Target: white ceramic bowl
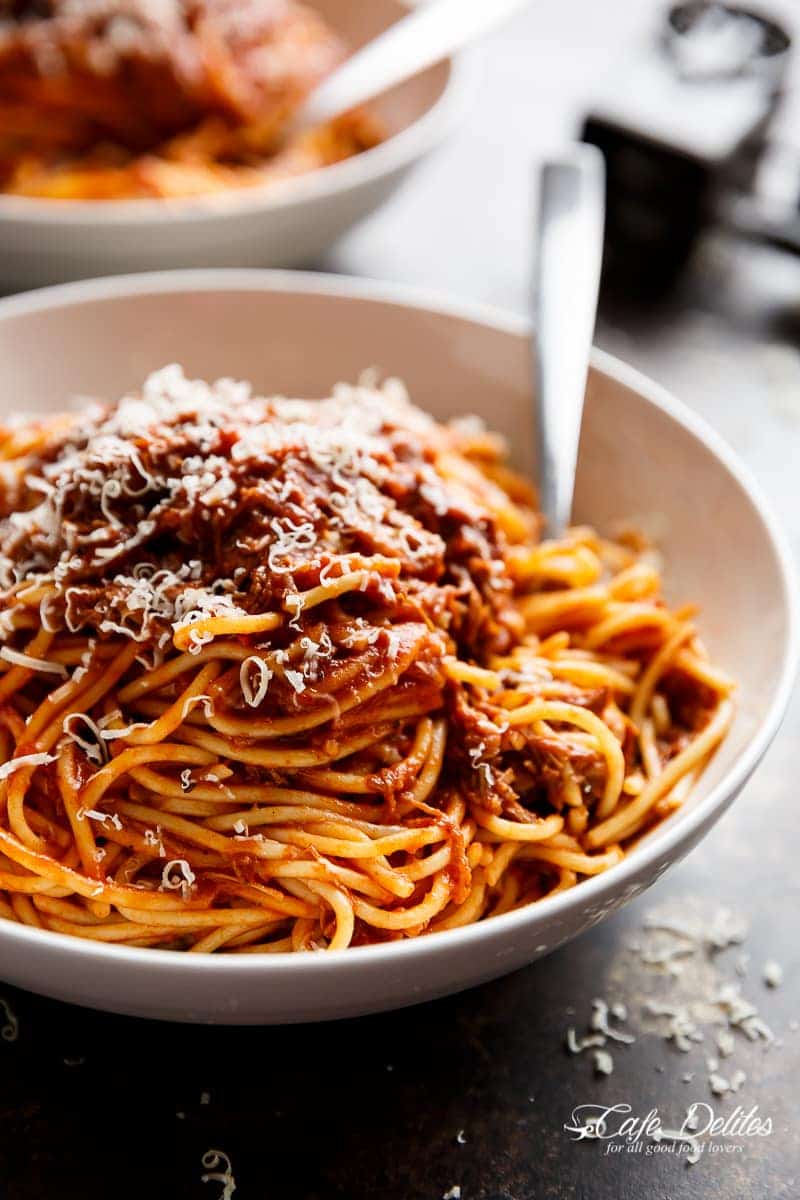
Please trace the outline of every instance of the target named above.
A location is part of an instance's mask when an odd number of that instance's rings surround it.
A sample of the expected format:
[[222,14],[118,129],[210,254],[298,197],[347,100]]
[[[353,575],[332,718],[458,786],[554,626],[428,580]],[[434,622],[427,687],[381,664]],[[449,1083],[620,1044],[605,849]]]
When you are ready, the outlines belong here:
[[[567,941],[638,894],[692,848],[729,805],[761,758],[779,723],[790,691],[795,655],[793,570],[781,538],[745,471],[716,435],[662,389],[607,355],[596,352],[588,387],[576,501],[576,518],[607,529],[620,519],[631,519],[658,532],[671,597],[700,601],[702,630],[716,660],[739,680],[738,712],[732,731],[683,808],[651,834],[618,867],[538,904],[478,924],[399,943],[324,953],[280,956],[206,956],[98,944],[0,920],[0,978],[78,1004],[151,1017],[236,1023],[294,1022],[349,1016],[413,1003],[453,992],[511,971]],[[526,331],[522,321],[499,313],[447,305],[389,285],[293,273],[203,271],[109,279],[56,288],[0,302],[0,402],[15,411],[59,408],[70,394],[118,396],[160,365],[177,360],[198,376],[233,375],[252,380],[259,390],[317,396],[371,364],[405,378],[415,401],[440,417],[475,412],[509,437],[520,466],[529,464],[531,428]]]
[[[448,59],[388,92],[371,106],[390,135],[382,144],[341,163],[265,187],[244,189],[207,197],[84,202],[0,196],[0,286],[13,290],[106,274],[180,267],[291,266],[310,263],[347,230],[382,203],[421,158],[443,140],[460,117],[470,89],[468,59]],[[313,0],[315,6],[354,50],[408,13],[402,0]]]

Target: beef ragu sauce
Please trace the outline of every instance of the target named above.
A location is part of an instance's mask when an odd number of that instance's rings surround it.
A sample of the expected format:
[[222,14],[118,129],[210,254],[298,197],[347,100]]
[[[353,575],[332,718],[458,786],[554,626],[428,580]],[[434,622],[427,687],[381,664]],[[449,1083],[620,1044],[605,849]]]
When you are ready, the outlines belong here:
[[57,929],[137,944],[213,949],[300,949],[409,936],[507,910],[615,864],[624,841],[670,809],[672,785],[707,758],[730,720],[729,683],[708,664],[687,617],[664,608],[657,571],[635,553],[578,528],[560,543],[539,542],[540,523],[529,487],[508,472],[501,442],[467,421],[442,426],[413,406],[397,380],[338,386],[322,401],[257,397],[245,383],[192,381],[171,365],[115,405],[95,404],[80,414],[6,429],[0,439],[0,670],[0,792],[8,828],[0,821],[0,913],[24,921],[32,911],[9,884],[2,861],[75,890],[71,900],[36,892],[37,918]]
[[[4,493],[0,534],[0,605],[11,615],[20,589],[47,588],[40,615],[44,626],[73,634],[122,635],[140,643],[143,662],[158,663],[177,629],[208,616],[284,611],[288,622],[261,644],[272,677],[262,710],[274,716],[327,706],[334,715],[347,691],[392,664],[408,693],[425,692],[433,711],[444,704],[443,655],[456,653],[482,662],[488,653],[508,650],[521,627],[503,554],[506,542],[493,514],[465,491],[458,479],[442,480],[435,463],[458,447],[459,431],[442,428],[407,403],[401,386],[390,381],[381,392],[342,386],[335,397],[321,402],[254,398],[247,387],[226,380],[213,387],[185,380],[176,367],[151,377],[141,395],[125,399],[115,408],[100,406],[47,439],[37,453],[16,461]],[[295,615],[301,593],[360,571],[359,588],[319,608]],[[455,693],[451,704],[465,735],[492,736],[490,723]],[[379,717],[384,699],[332,720],[332,729],[351,728]],[[247,709],[232,670],[213,689],[236,708]],[[495,486],[471,466],[469,484],[491,495]],[[188,648],[201,649],[202,634]],[[313,736],[330,737],[330,727]]]

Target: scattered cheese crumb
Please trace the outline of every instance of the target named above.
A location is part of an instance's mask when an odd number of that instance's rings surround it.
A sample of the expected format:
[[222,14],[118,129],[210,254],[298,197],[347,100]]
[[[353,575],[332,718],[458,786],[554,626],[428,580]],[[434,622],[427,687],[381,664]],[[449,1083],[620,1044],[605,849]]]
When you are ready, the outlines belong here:
[[[102,740],[102,730],[94,720],[84,713],[72,712],[64,719],[62,725],[62,731],[65,737],[70,740],[82,750],[90,761],[100,765],[104,764],[108,759],[108,751]],[[73,727],[75,722],[82,723],[95,740],[91,741],[77,733]]]
[[284,670],[284,676],[297,694],[304,692],[306,687],[304,677],[301,672],[294,670]]
[[13,773],[20,769],[28,767],[34,767],[47,764],[55,761],[56,756],[45,753],[32,753],[34,754],[25,755],[14,758],[0,765],[0,780],[5,779]]
[[[240,666],[240,687],[246,703],[249,707],[258,708],[266,696],[273,673],[262,657],[251,655],[244,659]],[[254,674],[255,687],[251,679],[251,670]]]
[[769,960],[764,964],[762,973],[764,982],[768,987],[777,988],[783,983],[783,970],[780,964],[774,960]]
[[587,1048],[596,1047],[602,1047],[605,1043],[605,1036],[601,1034],[595,1035],[589,1035],[581,1039],[577,1039],[574,1027],[568,1027],[566,1035],[566,1044],[568,1049],[571,1054],[578,1054]]
[[636,1040],[634,1035],[609,1026],[609,1015],[613,1016],[619,1021],[627,1020],[627,1007],[621,1003],[616,1003],[610,1006],[602,998],[593,998],[592,1003],[592,1012],[589,1023],[590,1033],[578,1040],[574,1027],[569,1027],[566,1034],[566,1046],[570,1053],[577,1054],[591,1048],[595,1073],[601,1075],[609,1075],[613,1070],[613,1058],[610,1052],[604,1048],[609,1040],[629,1046]]
[[115,830],[119,831],[123,829],[121,818],[116,813],[108,813],[98,810],[90,809],[88,810],[81,807],[76,811],[76,817],[78,821],[82,821],[88,818],[98,823],[105,828],[105,824],[110,824]]
[[160,825],[157,825],[156,830],[148,829],[144,830],[143,836],[145,845],[156,848],[158,852],[159,857],[166,858],[166,853],[162,838],[162,829]]
[[665,1016],[669,1019],[664,1037],[668,1040],[672,1040],[681,1052],[688,1053],[694,1043],[703,1041],[703,1034],[692,1017],[686,1005],[674,1005],[651,1000],[646,1003],[645,1010],[655,1016]]
[[5,1023],[0,1030],[0,1035],[2,1039],[8,1042],[13,1042],[17,1040],[19,1027],[17,1017],[6,1000],[0,997],[0,1007],[5,1017]]
[[618,1030],[611,1029],[608,1024],[608,1018],[610,1010],[608,1004],[602,999],[596,998],[591,1001],[593,1010],[590,1022],[590,1028],[603,1034],[608,1038],[626,1044],[632,1044],[636,1040],[634,1035],[628,1034]]
[[[717,954],[742,942],[748,929],[742,918],[723,907],[709,917],[705,913],[693,921],[653,915],[645,918],[644,929],[653,936],[627,945],[641,963],[662,975],[669,975],[660,991],[650,992],[642,1004],[643,1012],[667,1019],[661,1033],[682,1052],[690,1053],[709,1036],[713,1036],[715,1053],[705,1055],[706,1079],[712,1095],[719,1097],[732,1096],[746,1084],[747,1074],[739,1068],[720,1071],[720,1059],[731,1059],[738,1047],[737,1029],[748,1041],[780,1045],[752,1002],[741,994],[740,984],[724,977],[715,963]],[[588,1036],[578,1037],[573,1026],[566,1031],[566,1047],[572,1055],[590,1048],[596,1075],[607,1075],[613,1071],[613,1058],[606,1045],[610,1041],[630,1044],[634,1036],[609,1025],[609,1016],[621,1022],[628,1020],[625,1004],[609,1004],[598,998],[593,1000]],[[698,1161],[704,1148],[694,1131],[699,1127],[686,1121],[680,1131],[662,1129],[656,1140],[687,1143],[682,1156],[690,1164]],[[781,966],[771,960],[763,965],[762,976],[768,987],[778,987],[783,980]],[[733,961],[733,969],[739,977],[745,974],[748,956],[740,952]],[[690,1071],[680,1076],[685,1084],[691,1083],[698,1073]],[[787,1027],[794,1032],[800,1027],[800,1022],[792,1020]],[[664,937],[679,939],[678,945],[665,944]],[[662,1074],[666,1067],[656,1064],[654,1069]]]
[[730,1030],[726,1028],[721,1028],[716,1035],[716,1044],[721,1057],[728,1057],[734,1052],[735,1046],[735,1040]]
[[721,988],[714,1000],[722,1009],[730,1026],[740,1029],[750,1041],[763,1040],[768,1043],[774,1042],[774,1034],[760,1016],[756,1007],[742,996],[737,985],[729,983]]
[[[219,1182],[222,1186],[222,1191],[219,1196],[219,1200],[230,1200],[236,1189],[236,1183],[232,1171],[231,1160],[222,1150],[210,1149],[203,1154],[201,1161],[206,1171],[201,1177],[201,1182]],[[218,1172],[217,1168],[222,1168]]]
[[3,646],[0,650],[0,657],[13,664],[37,672],[54,674],[65,679],[68,673],[64,665],[36,658],[7,646]]
[[[196,877],[187,860],[183,859],[176,859],[166,863],[162,872],[161,890],[180,890],[183,899],[189,899]],[[171,874],[174,867],[178,870],[176,875]]]
[[684,1133],[683,1131],[660,1128],[653,1133],[653,1139],[658,1143],[668,1141],[688,1144],[690,1149],[686,1157],[687,1164],[694,1165],[699,1159],[702,1152],[700,1141],[691,1133]]
[[604,1049],[597,1049],[593,1051],[594,1070],[596,1074],[607,1076],[613,1072],[614,1066],[613,1058],[610,1052]]

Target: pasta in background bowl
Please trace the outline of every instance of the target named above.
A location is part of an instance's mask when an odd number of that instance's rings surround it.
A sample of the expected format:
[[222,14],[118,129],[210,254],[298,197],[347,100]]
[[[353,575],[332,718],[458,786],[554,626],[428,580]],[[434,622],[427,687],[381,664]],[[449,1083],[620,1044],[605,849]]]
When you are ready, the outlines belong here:
[[[366,6],[354,0],[317,0],[306,8],[275,0],[175,0],[178,9],[207,14],[195,33],[181,25],[168,36],[159,24],[135,28],[139,42],[155,41],[152,59],[134,57],[118,71],[102,57],[109,37],[97,15],[110,7],[102,0],[92,8],[77,4],[58,36],[20,35],[6,25],[0,43],[0,280],[6,287],[26,287],[112,272],[198,266],[293,266],[317,257],[345,230],[384,201],[414,164],[446,137],[462,113],[471,74],[467,59],[446,60],[330,125],[282,140],[282,132],[298,98],[345,53],[372,39],[407,13],[402,0],[378,0]],[[256,24],[254,35],[245,24],[240,47],[236,12],[241,9]],[[72,64],[70,70],[48,75],[48,55]],[[259,20],[268,57],[266,67],[259,66]],[[65,13],[71,12],[71,0],[60,0]]]
[[[519,966],[577,933],[647,886],[702,835],[733,797],[765,747],[778,722],[788,692],[794,655],[791,583],[780,539],[731,455],[697,421],[657,389],[621,365],[598,354],[590,377],[576,501],[576,517],[608,534],[624,523],[657,529],[669,604],[691,598],[701,606],[700,627],[713,659],[738,680],[735,716],[729,733],[680,808],[631,843],[621,861],[569,888],[563,874],[581,866],[565,838],[581,835],[580,796],[573,796],[573,817],[565,810],[567,824],[550,830],[545,807],[530,828],[536,833],[520,862],[518,880],[506,888],[502,871],[492,872],[487,858],[485,880],[494,900],[484,908],[480,853],[468,859],[472,888],[459,888],[458,872],[432,876],[433,911],[418,914],[419,922],[433,931],[409,938],[400,925],[387,939],[380,901],[348,886],[343,874],[341,895],[353,896],[357,931],[371,928],[382,936],[355,939],[383,944],[348,944],[346,907],[328,896],[336,916],[316,931],[300,923],[289,935],[298,950],[329,943],[335,949],[294,954],[224,953],[230,930],[218,935],[209,927],[194,938],[198,950],[222,950],[222,954],[194,954],[154,946],[174,944],[174,931],[149,930],[141,946],[106,945],[53,932],[70,924],[70,900],[62,891],[43,906],[51,930],[32,929],[9,921],[0,922],[0,974],[14,982],[67,999],[140,1014],[190,1020],[211,1019],[248,1022],[321,1019],[411,1003],[483,980]],[[80,394],[113,398],[136,387],[151,368],[169,359],[180,359],[190,376],[211,378],[233,374],[251,378],[258,392],[314,397],[328,394],[332,378],[354,378],[368,359],[389,375],[404,375],[414,403],[440,420],[473,412],[507,437],[515,449],[516,469],[531,470],[527,450],[531,440],[525,335],[522,326],[496,314],[468,313],[421,303],[399,290],[354,282],[253,273],[204,273],[91,283],[5,302],[0,307],[0,374],[14,370],[16,395],[26,408],[52,412],[62,408],[66,396]],[[413,616],[395,628],[393,653],[418,659],[419,679],[407,678],[405,693],[383,701],[390,724],[388,706],[402,702],[436,714],[436,703],[424,699],[436,682],[427,664],[441,663],[452,683],[476,703],[477,689],[489,689],[507,709],[513,726],[515,710],[528,721],[525,673],[541,669],[534,659],[503,662],[508,649],[501,630],[514,626],[513,615],[504,616],[502,589],[488,626],[453,627],[452,634],[462,646],[466,637],[498,641],[481,670],[474,655],[466,654],[463,667],[426,643],[407,647],[403,639],[412,638]],[[524,517],[524,487],[507,515],[502,517],[503,496],[515,493],[513,478],[492,467],[493,447],[470,434],[468,425],[455,435],[466,459],[448,458],[444,474],[455,472],[476,503],[489,504],[511,528]],[[452,760],[447,771],[472,770],[477,781],[486,766],[486,791],[478,787],[470,804],[470,820],[480,828],[475,847],[490,846],[499,863],[513,839],[505,822],[515,811],[492,815],[493,772],[511,765],[493,757],[497,749],[485,744],[474,763],[469,753],[479,748],[464,717],[464,763]],[[571,556],[557,553],[547,567],[528,561],[526,545],[534,540],[521,527],[517,532],[517,571],[588,572],[582,583],[592,590],[590,554],[610,554],[587,534],[579,537]],[[610,761],[597,777],[581,774],[582,751],[579,744],[573,781],[590,788],[601,782],[596,831],[585,840],[589,852],[604,855],[627,831],[603,826],[615,822],[614,803],[602,788],[612,777]],[[188,851],[186,860],[176,850],[175,859],[156,860],[156,868],[172,864],[172,873],[162,888],[155,877],[149,886],[174,909],[184,886],[189,894],[205,866]],[[332,794],[370,764],[357,756],[371,751],[355,748],[351,773],[338,781],[322,777],[333,768],[325,763],[298,763],[308,793]],[[554,722],[558,729],[569,717],[570,700],[586,713],[600,702],[576,690],[577,676],[561,680],[573,694],[551,695],[536,719]],[[343,611],[368,613],[391,611],[391,599],[372,591],[383,582],[362,578]],[[414,438],[440,438],[427,419],[407,412],[400,406],[402,461],[412,463]],[[199,652],[215,631],[202,622],[226,620],[225,616],[193,613],[174,631],[176,649],[187,651],[193,637],[200,637]],[[224,836],[251,837],[252,830],[232,827],[242,814],[227,807],[223,815],[193,814],[213,832],[215,854]],[[146,788],[161,786],[143,775],[132,807],[105,805],[134,827],[153,814],[147,811]],[[126,353],[85,354],[101,334],[115,328],[126,329],[128,337]],[[388,759],[369,768],[391,772],[408,752],[387,726],[375,744],[390,751]],[[627,587],[645,598],[653,579],[653,566],[636,567],[631,559],[615,566],[629,571]],[[425,813],[423,795],[420,819],[408,826],[430,845],[417,860],[419,866],[440,852]],[[164,704],[151,689],[152,700],[143,700],[138,712],[126,711],[125,720],[164,722]],[[436,733],[422,711],[415,736],[432,744],[418,748],[424,761],[437,762]],[[337,830],[313,829],[310,837],[322,836],[318,854],[330,853],[341,869],[360,871],[359,863],[343,864],[341,845],[323,841]],[[198,660],[200,703],[226,675]],[[57,382],[41,359],[25,350],[44,338],[61,370]],[[320,587],[312,566],[302,604],[321,602],[321,612],[332,613],[333,597],[312,595]],[[730,588],[731,555],[756,563],[750,576]],[[294,681],[276,683],[272,704],[292,706],[290,692],[300,683],[301,669]],[[119,844],[113,833],[103,839],[103,821],[88,817],[96,838],[93,849]],[[363,654],[381,657],[385,634],[379,631],[369,644],[370,631],[365,628]],[[489,492],[470,474],[469,457],[490,469]],[[545,640],[552,634],[536,599],[528,611]],[[260,677],[246,678],[243,695],[264,703]],[[197,747],[203,744],[203,715],[198,711],[187,740]],[[326,410],[284,402],[283,419]],[[642,790],[632,777],[628,798],[619,813],[631,813]],[[434,551],[432,546],[408,542],[408,531],[398,522],[399,546],[416,546],[420,554]],[[91,710],[105,728],[118,733],[123,719]],[[376,862],[373,891],[393,885],[383,867]],[[179,795],[166,809],[184,821],[191,815]],[[519,696],[494,691],[500,684],[487,677],[495,670],[505,672],[502,685],[519,690]],[[295,536],[284,538],[284,551],[303,549],[296,521],[292,524]],[[170,841],[182,828],[166,815],[164,835]],[[257,950],[258,939],[238,931],[233,937]],[[364,802],[358,795],[347,798],[355,811],[341,811],[345,819],[360,818],[352,802]],[[697,510],[696,494],[712,497],[714,502]],[[328,572],[327,580],[345,580],[339,565]],[[675,628],[670,635],[688,646],[688,634]],[[174,374],[170,386],[185,396],[186,388]],[[309,628],[302,633],[321,646],[321,634]],[[358,672],[357,649],[344,669]],[[392,833],[402,841],[402,812]],[[307,902],[309,893],[290,889],[288,894]],[[228,672],[232,688],[242,683],[237,672]],[[266,941],[286,935],[278,929],[265,933]],[[373,389],[356,398],[369,407]],[[403,900],[396,897],[387,910],[402,910]],[[418,625],[413,637],[434,640]],[[150,390],[169,389],[164,376]],[[584,657],[583,688],[592,660]],[[267,670],[279,673],[284,667],[269,660]],[[602,618],[617,617],[621,604],[611,613],[603,609]],[[113,513],[114,499],[109,492],[105,509]],[[590,740],[601,735],[594,726],[585,734]],[[436,451],[452,456],[455,444]],[[718,709],[726,726],[725,700]],[[237,788],[235,763],[229,782]],[[392,543],[384,548],[390,560],[393,554]],[[318,461],[329,463],[328,448]],[[461,617],[476,610],[468,603]],[[451,553],[461,554],[458,538]],[[535,899],[516,908],[516,900]],[[680,489],[670,485],[675,479],[683,481]],[[424,503],[435,506],[432,492]],[[421,591],[417,603],[428,604]],[[448,522],[441,499],[442,521]],[[381,673],[371,670],[372,683]],[[220,873],[208,862],[210,874]],[[265,346],[264,329],[271,331]],[[304,351],[313,344],[313,357]],[[549,880],[544,889],[536,880]],[[333,629],[334,642],[342,630]],[[180,862],[190,863],[187,874]]]
[[306,133],[291,133],[289,123],[304,97],[347,57],[347,46],[316,10],[295,0],[164,0],[158,6],[143,0],[54,0],[15,7],[13,16],[0,22],[0,188],[7,194],[65,202],[190,197],[267,184],[341,161],[381,142],[381,126],[361,109]]

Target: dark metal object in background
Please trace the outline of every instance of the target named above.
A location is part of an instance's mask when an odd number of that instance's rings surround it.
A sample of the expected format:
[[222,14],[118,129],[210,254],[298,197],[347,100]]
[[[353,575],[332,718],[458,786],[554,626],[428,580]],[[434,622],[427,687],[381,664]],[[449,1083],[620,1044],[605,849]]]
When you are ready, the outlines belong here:
[[673,6],[666,15],[660,37],[639,49],[634,48],[606,91],[595,100],[583,126],[582,139],[598,146],[607,158],[607,197],[604,284],[614,292],[660,295],[678,276],[704,228],[719,221],[747,236],[800,249],[800,224],[796,207],[769,206],[758,195],[758,169],[767,152],[769,127],[778,105],[792,41],[780,24],[749,9],[727,4],[692,0]]

